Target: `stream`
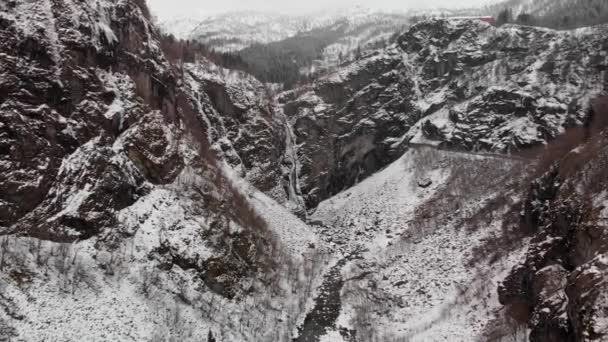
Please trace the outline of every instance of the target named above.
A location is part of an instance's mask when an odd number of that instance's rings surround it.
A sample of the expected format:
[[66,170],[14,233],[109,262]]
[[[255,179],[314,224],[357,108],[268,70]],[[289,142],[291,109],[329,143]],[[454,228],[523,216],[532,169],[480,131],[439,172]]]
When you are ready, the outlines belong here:
[[313,308],[306,316],[303,324],[299,329],[299,336],[292,341],[297,342],[318,342],[322,336],[326,334],[329,329],[335,328],[335,324],[340,314],[342,304],[341,297],[341,291],[345,282],[342,276],[341,271],[348,261],[360,257],[359,250],[356,250],[336,263],[324,276],[323,282],[319,289],[319,294],[314,300],[315,304]]

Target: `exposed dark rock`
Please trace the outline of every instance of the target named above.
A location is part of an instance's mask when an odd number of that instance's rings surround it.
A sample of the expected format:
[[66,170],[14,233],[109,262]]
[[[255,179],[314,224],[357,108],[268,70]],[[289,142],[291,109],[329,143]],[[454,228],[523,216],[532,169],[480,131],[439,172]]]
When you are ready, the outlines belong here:
[[423,188],[427,188],[431,186],[433,183],[431,179],[429,178],[420,178],[417,182],[419,187]]
[[607,27],[586,31],[582,37],[573,32],[560,32],[539,28],[514,26],[498,28],[476,21],[431,20],[417,24],[398,38],[398,44],[369,54],[356,61],[342,64],[336,72],[299,89],[281,94],[279,101],[293,128],[298,148],[300,186],[308,208],[356,183],[393,161],[406,149],[409,141],[424,138],[446,148],[500,152],[512,152],[551,141],[567,127],[581,125],[586,121],[589,99],[598,94],[597,84],[605,84],[599,71],[605,61],[600,58],[585,63],[583,55],[600,55],[604,45],[601,39]]
[[[172,226],[156,223],[163,234],[148,257],[161,270],[169,272],[176,266],[193,271],[212,292],[233,299],[249,290],[243,281],[271,268],[268,256],[274,247],[263,220],[252,213],[247,200],[221,172],[218,157],[237,167],[259,188],[280,199],[297,203],[297,190],[289,192],[294,166],[286,155],[287,130],[283,117],[274,113],[267,97],[257,96],[264,93],[264,86],[249,77],[235,83],[221,81],[219,71],[196,79],[180,76],[176,68],[168,63],[159,47],[158,34],[134,0],[96,3],[63,1],[17,2],[13,7],[0,3],[0,166],[0,234],[12,234],[65,243],[93,239],[98,250],[115,250],[144,226],[151,215],[167,209],[164,200],[179,207],[185,217],[173,217]],[[116,274],[110,260],[98,263],[108,277]],[[215,155],[212,149],[223,144],[229,146]],[[167,194],[180,192],[182,197],[169,199]],[[134,218],[124,216],[137,206]],[[156,198],[152,193],[161,189],[164,194]],[[183,247],[186,240],[196,246]],[[183,85],[190,81],[201,87]]]
[[124,148],[129,158],[146,178],[155,183],[160,184],[171,183],[184,166],[183,158],[179,150],[180,133],[173,125],[166,123],[158,111],[155,111],[143,117],[134,128],[124,133]]
[[[162,144],[149,125],[164,126],[166,118],[160,117],[133,135],[134,153],[126,155],[111,149],[118,135],[130,126],[142,121],[143,115],[151,110],[137,95],[151,91],[161,103],[169,97],[153,84],[148,90],[129,75],[145,75],[167,87],[172,82],[170,68],[158,49],[147,41],[153,31],[149,23],[141,17],[139,7],[126,0],[108,8],[108,27],[89,21],[76,21],[79,15],[94,15],[98,8],[84,4],[72,8],[61,2],[51,2],[49,13],[43,8],[46,3],[40,2],[25,10],[21,9],[22,3],[10,6],[0,31],[2,51],[7,52],[0,55],[0,98],[2,102],[0,120],[0,149],[6,152],[2,154],[0,185],[3,190],[0,196],[0,226],[51,240],[66,240],[87,238],[114,224],[113,212],[132,204],[141,193],[145,179],[128,157],[134,157],[140,165],[147,163],[142,174],[152,181],[168,172],[174,176],[179,164],[167,166],[173,170],[165,172],[154,170],[150,157],[163,151],[151,151]],[[39,12],[39,31],[26,32],[17,22],[34,20],[26,16]],[[161,105],[150,100],[153,108],[163,109]]]
[[440,140],[445,139],[445,133],[441,131],[442,130],[430,121],[429,122],[428,120],[423,122],[422,127],[422,132],[424,136],[432,140]]
[[602,198],[602,190],[606,183],[606,133],[599,133],[575,152],[571,152],[547,173],[533,183],[525,203],[521,228],[535,234],[531,241],[524,261],[513,269],[506,279],[501,283],[498,290],[500,302],[506,306],[510,316],[527,323],[531,330],[530,341],[598,341],[607,339],[608,332],[602,322],[607,316],[608,302],[604,294],[606,290],[606,254],[608,250],[608,237],[605,218],[598,217],[597,213],[602,211],[601,202],[592,198]]
[[271,97],[264,85],[251,76],[241,72],[232,71],[207,64],[200,63],[185,65],[185,87],[191,96],[190,100],[201,114],[205,116],[208,127],[209,136],[217,155],[225,160],[260,190],[266,193],[279,202],[288,206],[296,212],[304,208],[297,183],[295,154],[290,129],[282,111],[275,110]]
[[131,205],[140,197],[146,193],[145,180],[129,160],[118,154],[108,147],[103,147],[103,143],[99,141],[93,141],[82,146],[75,152],[64,160],[57,176],[54,184],[39,206],[21,219],[14,227],[31,235],[43,239],[63,241],[69,241],[86,239],[98,234],[104,229],[116,227],[117,223],[115,216],[115,212]]

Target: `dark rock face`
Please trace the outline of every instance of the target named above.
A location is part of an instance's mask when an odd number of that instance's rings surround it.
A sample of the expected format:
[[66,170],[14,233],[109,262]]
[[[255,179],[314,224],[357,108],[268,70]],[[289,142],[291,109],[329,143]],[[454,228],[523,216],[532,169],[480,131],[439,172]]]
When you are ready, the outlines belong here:
[[62,241],[70,241],[78,239],[87,239],[100,233],[102,229],[116,226],[118,223],[114,215],[115,211],[128,207],[136,201],[138,197],[145,194],[144,178],[127,159],[111,150],[98,141],[92,141],[80,147],[76,152],[64,159],[53,185],[42,202],[38,206],[19,221],[14,227],[31,235],[43,239]]
[[311,90],[301,89],[284,95],[278,100],[284,104],[283,109],[293,127],[298,149],[300,184],[307,206],[311,208],[324,199],[363,179],[398,157],[400,153],[392,146],[418,118],[406,115],[412,109],[408,100],[412,95],[413,83],[406,77],[406,73],[398,68],[400,57],[396,50],[370,56],[351,65],[344,71],[316,83]]
[[522,219],[522,229],[529,229],[536,232],[531,241],[525,259],[514,268],[498,289],[500,302],[507,307],[509,314],[522,322],[527,322],[531,330],[530,341],[602,341],[608,338],[608,330],[604,324],[608,310],[606,279],[607,274],[606,257],[608,250],[608,227],[605,216],[606,200],[605,188],[607,181],[605,175],[607,162],[606,132],[594,137],[578,150],[571,153],[549,172],[533,183],[526,202]]
[[[567,127],[583,123],[586,119],[589,100],[598,94],[606,80],[600,75],[607,61],[603,53],[608,47],[600,37],[606,28],[602,27],[584,32],[560,32],[530,27],[508,26],[498,29],[479,23],[463,23],[452,25],[446,22],[427,22],[417,25],[399,39],[401,47],[413,60],[412,64],[420,65],[419,82],[423,95],[438,99],[425,104],[428,114],[435,113],[429,120],[437,128],[422,130],[423,137],[453,148],[507,152],[542,143],[554,138]],[[582,55],[591,55],[596,57],[586,60]],[[436,112],[445,105],[446,110]]]
[[[98,13],[98,8],[84,4],[72,8],[62,1],[42,1],[33,3],[16,2],[12,7],[3,3],[0,35],[3,52],[0,56],[0,128],[1,162],[0,226],[13,231],[22,230],[50,239],[66,240],[88,237],[115,222],[111,212],[135,201],[145,179],[130,159],[112,149],[112,145],[121,132],[138,122],[150,110],[137,95],[146,85],[151,92],[161,94],[163,90],[159,83],[170,84],[172,78],[167,64],[155,44],[150,44],[152,29],[135,3],[120,1]],[[153,75],[156,81],[140,86],[130,76]],[[143,137],[152,132],[150,125],[139,129]],[[161,116],[156,122],[157,127],[165,125]],[[88,16],[99,16],[99,21],[88,20]],[[176,170],[163,170],[159,173],[171,174]],[[170,166],[178,170],[179,164]]]
[[298,148],[300,186],[308,208],[352,185],[391,162],[405,150],[408,142],[429,143],[455,149],[509,152],[544,143],[554,138],[568,127],[582,124],[587,120],[589,100],[598,94],[607,81],[602,72],[607,64],[606,26],[583,31],[563,32],[531,27],[509,26],[498,28],[479,22],[434,20],[417,24],[399,38],[397,44],[340,67],[335,73],[319,80],[313,84],[281,95],[279,101],[293,128]]
[[251,76],[241,72],[232,71],[207,64],[199,63],[185,65],[185,88],[190,96],[190,100],[202,115],[208,127],[209,137],[216,153],[256,187],[284,205],[290,206],[295,211],[302,209],[301,199],[296,184],[293,144],[287,121],[281,111],[275,111],[271,97],[264,85]]
[[171,183],[184,166],[184,161],[179,149],[179,143],[182,133],[170,123],[167,123],[158,111],[153,111],[142,118],[133,129],[126,131],[122,138],[123,147],[129,158],[135,165],[141,174],[145,175],[147,179],[156,184],[162,184]]
[[[265,240],[264,221],[248,212],[246,199],[228,185],[214,154],[208,150],[209,142],[229,145],[230,151],[219,155],[229,161],[235,155],[245,174],[262,189],[270,192],[281,186],[286,137],[283,122],[273,114],[269,104],[257,98],[262,86],[248,79],[242,82],[256,89],[209,80],[185,80],[199,83],[204,90],[199,93],[191,92],[160,50],[157,33],[135,1],[79,2],[59,0],[0,2],[0,234],[23,235],[56,242],[73,242],[94,238],[99,248],[113,249],[135,234],[152,212],[168,210],[164,205],[169,193],[181,191],[182,196],[167,200],[189,215],[172,217],[173,227],[163,227],[174,239],[160,241],[160,248],[152,254],[161,268],[181,267],[195,270],[208,287],[222,296],[231,298],[243,292],[241,279],[256,276],[271,243]],[[183,241],[195,237],[208,244],[205,256],[190,255],[197,246],[183,247]],[[242,227],[257,229],[228,232],[235,223]],[[182,179],[197,178],[201,184],[192,184]],[[227,193],[230,198],[217,198],[218,193]],[[199,95],[199,102],[184,100]],[[211,116],[222,124],[209,123]]]

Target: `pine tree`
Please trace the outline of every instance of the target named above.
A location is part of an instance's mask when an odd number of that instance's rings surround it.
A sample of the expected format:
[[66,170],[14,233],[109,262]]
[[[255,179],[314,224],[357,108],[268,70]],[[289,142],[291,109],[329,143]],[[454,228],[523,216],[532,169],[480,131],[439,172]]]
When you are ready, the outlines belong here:
[[357,48],[355,54],[355,59],[360,59],[362,56],[361,46],[357,46]]
[[509,8],[502,10],[499,14],[497,20],[497,25],[500,26],[501,26],[505,24],[510,23],[513,21],[513,17],[512,10]]
[[525,25],[535,25],[535,19],[532,15],[525,13],[521,13],[523,14],[519,14],[517,18],[517,23]]

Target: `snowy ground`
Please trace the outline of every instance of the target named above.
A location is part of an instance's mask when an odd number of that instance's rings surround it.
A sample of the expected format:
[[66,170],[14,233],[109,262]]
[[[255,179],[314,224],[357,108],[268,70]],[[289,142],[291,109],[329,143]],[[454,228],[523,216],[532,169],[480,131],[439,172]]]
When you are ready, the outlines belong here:
[[209,291],[195,270],[185,270],[175,265],[169,270],[161,270],[158,260],[150,259],[163,240],[182,255],[197,255],[204,259],[216,253],[202,237],[209,222],[197,203],[187,196],[179,182],[165,187],[159,187],[119,214],[126,237],[115,250],[105,249],[107,236],[70,244],[61,244],[26,238],[6,237],[1,240],[0,305],[8,310],[0,311],[1,336],[18,336],[18,341],[206,341],[210,330],[218,341],[290,341],[296,326],[311,306],[315,288],[319,286],[320,276],[326,267],[323,243],[317,239],[311,228],[274,201],[241,181],[235,184],[248,198],[260,215],[266,219],[269,228],[292,259],[293,266],[285,269],[295,273],[280,279],[276,289],[263,289],[264,284],[251,284],[256,290],[243,298],[230,300]]
[[[354,187],[322,203],[314,215],[313,220],[322,221],[325,228],[319,228],[322,236],[344,253],[358,246],[365,248],[361,258],[350,261],[342,270],[342,278],[346,280],[342,292],[342,309],[336,325],[337,329],[329,332],[321,341],[344,341],[338,329],[345,328],[360,341],[471,341],[480,339],[491,319],[498,314],[499,305],[496,294],[496,281],[518,259],[519,251],[504,256],[491,265],[480,256],[475,255],[476,248],[484,245],[487,237],[500,232],[502,221],[491,219],[476,230],[468,226],[464,219],[479,211],[491,198],[499,196],[479,189],[464,193],[457,193],[469,186],[462,178],[481,185],[489,182],[477,180],[482,174],[505,173],[515,168],[518,162],[435,150],[431,148],[420,148],[408,152],[400,159],[385,169]],[[440,200],[453,193],[458,196],[447,205]],[[462,176],[462,170],[469,170],[468,174]],[[494,167],[494,172],[485,170]]]

